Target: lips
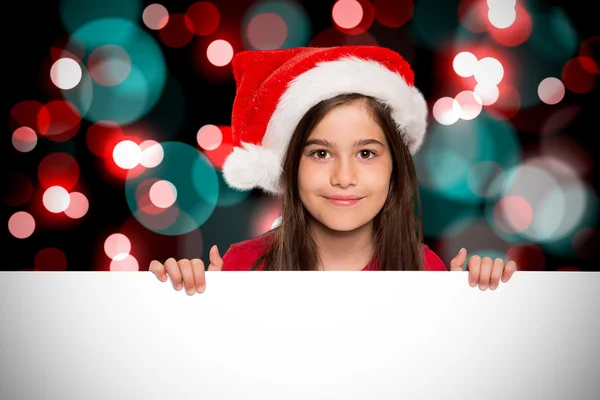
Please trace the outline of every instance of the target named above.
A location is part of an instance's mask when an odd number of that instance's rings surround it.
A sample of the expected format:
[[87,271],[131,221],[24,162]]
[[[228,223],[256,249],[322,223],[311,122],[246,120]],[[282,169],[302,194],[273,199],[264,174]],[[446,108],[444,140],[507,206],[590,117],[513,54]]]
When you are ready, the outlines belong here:
[[338,196],[334,197],[324,197],[328,202],[329,203],[335,206],[344,207],[350,207],[355,205],[361,201],[362,199],[361,197],[351,196]]

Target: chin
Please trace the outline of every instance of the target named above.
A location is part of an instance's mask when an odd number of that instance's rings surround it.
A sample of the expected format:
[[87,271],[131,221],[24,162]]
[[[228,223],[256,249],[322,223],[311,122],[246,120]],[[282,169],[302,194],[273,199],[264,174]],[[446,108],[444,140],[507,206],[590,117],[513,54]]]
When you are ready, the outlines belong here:
[[350,232],[358,229],[365,225],[368,221],[357,220],[354,218],[346,218],[342,219],[338,217],[339,218],[325,218],[319,222],[327,228],[334,231],[343,232]]

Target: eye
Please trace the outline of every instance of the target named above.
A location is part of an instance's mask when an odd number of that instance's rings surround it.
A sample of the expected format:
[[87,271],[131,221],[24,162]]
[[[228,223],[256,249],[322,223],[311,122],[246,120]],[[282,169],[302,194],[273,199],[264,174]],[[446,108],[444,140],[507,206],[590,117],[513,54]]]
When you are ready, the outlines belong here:
[[[373,158],[376,154],[373,151],[369,150],[363,150],[359,153],[362,159],[369,159]],[[369,157],[369,155],[372,155],[372,157]],[[366,157],[362,157],[365,156],[366,154]]]
[[[325,158],[328,153],[326,150],[316,150],[309,154],[314,158],[321,159],[325,159]],[[315,158],[315,154],[317,155]]]

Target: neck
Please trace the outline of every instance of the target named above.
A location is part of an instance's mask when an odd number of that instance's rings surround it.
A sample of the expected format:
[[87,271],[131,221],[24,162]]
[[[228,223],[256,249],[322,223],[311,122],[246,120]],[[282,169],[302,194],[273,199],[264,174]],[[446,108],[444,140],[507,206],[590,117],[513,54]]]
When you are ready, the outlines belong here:
[[373,230],[373,221],[352,231],[338,231],[332,230],[315,220],[311,220],[310,226],[319,250],[319,254],[321,258],[321,265],[317,268],[320,270],[362,270],[371,260],[375,252],[375,236]]

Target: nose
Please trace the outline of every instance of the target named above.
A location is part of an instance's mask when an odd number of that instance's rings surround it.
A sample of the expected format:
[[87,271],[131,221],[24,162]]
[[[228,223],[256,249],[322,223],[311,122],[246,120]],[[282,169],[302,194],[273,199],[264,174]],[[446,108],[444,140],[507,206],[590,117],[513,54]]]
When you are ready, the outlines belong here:
[[344,157],[339,157],[334,163],[330,181],[332,185],[337,186],[344,188],[351,186],[356,186],[358,179],[358,175],[356,169],[356,167],[351,159],[348,159]]

